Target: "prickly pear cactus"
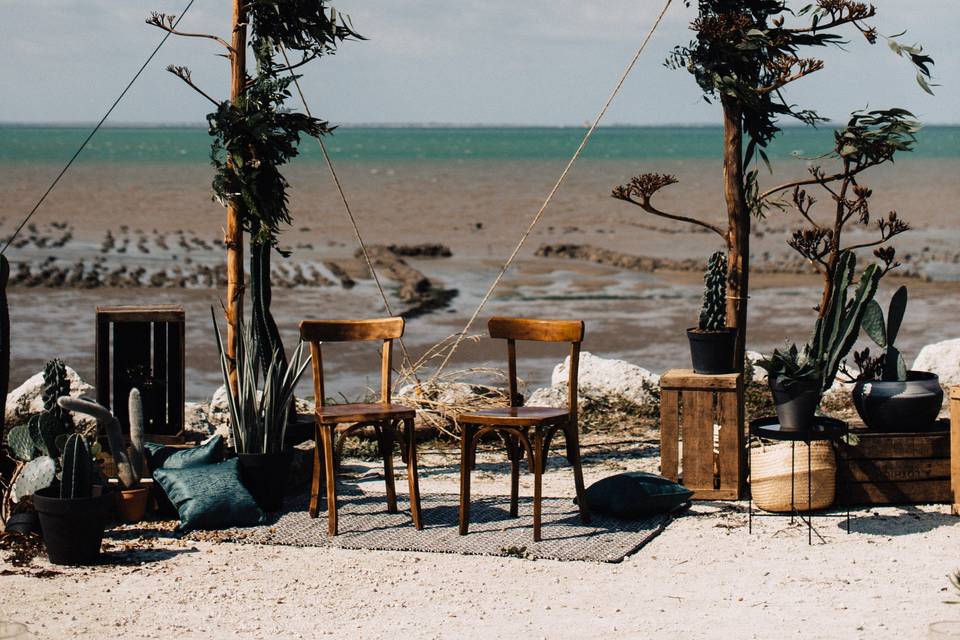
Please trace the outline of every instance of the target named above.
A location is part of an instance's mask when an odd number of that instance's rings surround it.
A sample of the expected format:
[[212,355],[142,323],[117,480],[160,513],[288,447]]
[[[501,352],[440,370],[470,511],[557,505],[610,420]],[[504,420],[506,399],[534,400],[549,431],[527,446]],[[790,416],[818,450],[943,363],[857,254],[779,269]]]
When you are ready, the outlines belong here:
[[48,456],[41,456],[26,463],[14,483],[12,489],[12,500],[17,503],[25,497],[50,486],[54,481],[56,474],[56,463],[54,459]]
[[41,394],[45,412],[50,414],[62,424],[62,433],[74,432],[74,426],[70,414],[62,409],[57,403],[58,397],[70,395],[71,387],[70,382],[67,376],[66,367],[61,359],[53,359],[45,365],[43,373],[44,382]]
[[41,455],[57,456],[60,453],[56,443],[58,437],[63,434],[63,425],[54,415],[46,412],[42,412],[31,416],[28,422],[28,426],[30,434],[33,440],[34,447],[41,452]]
[[7,435],[7,445],[16,459],[24,462],[28,462],[33,459],[36,449],[33,438],[31,435],[29,425],[23,424],[11,428]]
[[704,276],[704,287],[703,302],[699,322],[699,329],[703,331],[720,331],[726,328],[726,299],[727,259],[725,253],[717,250],[710,258]]
[[84,438],[77,434],[71,434],[66,443],[61,464],[62,469],[60,495],[61,499],[89,498],[92,494],[93,476],[93,464],[91,452]]

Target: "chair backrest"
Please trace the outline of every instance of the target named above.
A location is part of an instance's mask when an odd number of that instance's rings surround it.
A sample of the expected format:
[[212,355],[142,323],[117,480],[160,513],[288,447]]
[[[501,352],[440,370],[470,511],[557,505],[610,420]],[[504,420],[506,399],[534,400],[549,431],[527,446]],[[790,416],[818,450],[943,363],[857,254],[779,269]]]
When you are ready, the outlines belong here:
[[574,418],[577,413],[577,396],[580,347],[584,336],[585,326],[583,321],[575,320],[550,320],[508,317],[492,317],[488,323],[488,330],[491,338],[506,339],[508,348],[508,374],[511,406],[520,406],[522,399],[518,393],[516,358],[516,340],[543,342],[571,342],[570,365],[568,369],[568,408]]
[[365,320],[305,320],[300,322],[300,331],[301,339],[310,344],[314,385],[315,400],[316,406],[325,406],[324,380],[321,347],[322,342],[346,342],[382,340],[381,389],[381,402],[390,402],[391,375],[392,369],[392,340],[402,337],[405,324],[404,319],[399,317]]

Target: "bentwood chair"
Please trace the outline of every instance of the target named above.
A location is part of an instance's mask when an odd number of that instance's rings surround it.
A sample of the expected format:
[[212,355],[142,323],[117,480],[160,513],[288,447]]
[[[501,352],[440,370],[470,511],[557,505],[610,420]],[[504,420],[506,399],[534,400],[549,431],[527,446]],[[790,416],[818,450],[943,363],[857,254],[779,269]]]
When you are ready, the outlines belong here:
[[[461,469],[459,531],[462,536],[468,532],[470,503],[470,474],[475,462],[477,442],[485,433],[496,432],[504,438],[511,467],[511,491],[510,516],[518,517],[519,466],[525,452],[534,473],[534,541],[541,541],[542,477],[552,438],[558,431],[563,433],[566,446],[566,456],[573,469],[581,522],[590,523],[590,516],[585,496],[580,454],[577,409],[578,370],[580,347],[584,333],[583,321],[543,320],[518,318],[494,317],[488,323],[489,337],[507,340],[510,407],[479,410],[461,414],[456,418],[461,428]],[[544,342],[571,342],[568,384],[568,406],[564,408],[525,406],[517,387],[516,340]]]
[[[344,437],[354,430],[364,427],[372,427],[377,435],[380,454],[383,459],[388,511],[396,514],[397,506],[393,465],[393,447],[395,440],[400,439],[403,460],[407,465],[412,520],[417,529],[422,529],[414,427],[415,410],[405,406],[391,403],[392,342],[403,335],[404,319],[397,317],[373,320],[301,321],[300,326],[301,339],[310,344],[315,395],[316,443],[314,456],[309,515],[314,518],[318,517],[321,486],[326,485],[329,536],[336,536],[338,531],[335,453],[337,436],[341,445]],[[381,391],[380,402],[326,405],[325,398],[321,342],[371,341],[382,340]]]

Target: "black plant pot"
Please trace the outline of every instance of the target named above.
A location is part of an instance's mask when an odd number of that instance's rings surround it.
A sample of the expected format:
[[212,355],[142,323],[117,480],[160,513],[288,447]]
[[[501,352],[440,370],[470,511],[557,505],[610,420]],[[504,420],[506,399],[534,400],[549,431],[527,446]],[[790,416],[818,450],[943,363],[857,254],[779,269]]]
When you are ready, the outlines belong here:
[[41,528],[38,514],[34,511],[25,511],[27,512],[16,513],[12,514],[5,523],[4,531],[25,534],[33,533],[41,534]]
[[895,432],[925,431],[933,426],[941,409],[944,395],[937,374],[921,371],[907,371],[907,381],[862,381],[857,383],[852,390],[852,397],[858,413],[867,427],[876,431]]
[[283,452],[274,454],[238,454],[241,480],[262,510],[266,512],[275,512],[282,508],[287,487],[289,474],[292,458],[292,449]]
[[104,493],[92,498],[60,499],[56,489],[47,488],[33,495],[33,503],[39,515],[48,557],[52,564],[79,565],[94,563],[98,559],[107,516],[114,504],[115,496],[111,493]]
[[734,360],[735,345],[737,333],[735,329],[728,329],[717,331],[702,331],[696,328],[691,328],[687,330],[690,346],[693,369],[695,373],[710,375],[727,374],[735,371]]
[[784,384],[780,378],[770,378],[769,382],[781,431],[801,432],[808,431],[812,428],[816,411],[821,398],[819,381],[795,381],[790,384]]

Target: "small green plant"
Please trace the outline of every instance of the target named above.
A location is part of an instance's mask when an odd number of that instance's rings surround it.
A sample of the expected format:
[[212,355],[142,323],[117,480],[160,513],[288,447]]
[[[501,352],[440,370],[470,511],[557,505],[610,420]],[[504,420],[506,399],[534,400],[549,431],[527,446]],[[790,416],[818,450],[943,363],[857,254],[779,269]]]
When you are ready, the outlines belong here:
[[703,299],[698,328],[702,331],[721,331],[726,329],[726,299],[727,261],[726,254],[722,251],[717,251],[709,259],[704,276],[704,288]]
[[42,411],[29,417],[27,423],[11,428],[7,435],[7,444],[15,458],[23,462],[28,462],[39,456],[59,457],[68,435],[75,431],[75,426],[70,415],[58,406],[57,399],[62,396],[70,396],[70,384],[64,363],[57,358],[46,363],[43,372],[43,384],[41,395],[44,407]]
[[868,305],[863,321],[863,330],[883,352],[874,357],[868,348],[854,354],[855,361],[860,370],[859,380],[906,381],[907,373],[905,362],[901,353],[894,344],[904,316],[908,299],[908,289],[902,285],[895,292],[889,304],[886,322],[881,306],[874,300]]

